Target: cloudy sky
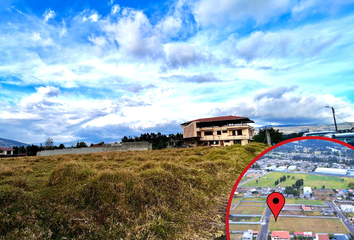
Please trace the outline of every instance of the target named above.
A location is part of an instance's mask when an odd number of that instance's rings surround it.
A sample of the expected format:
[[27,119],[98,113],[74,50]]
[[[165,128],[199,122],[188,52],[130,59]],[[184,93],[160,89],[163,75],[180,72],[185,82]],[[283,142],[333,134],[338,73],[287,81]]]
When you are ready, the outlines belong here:
[[221,0],[137,1],[49,1],[5,0],[0,3],[0,137],[30,143],[43,142],[48,135],[56,142],[85,141],[119,141],[124,135],[137,136],[145,132],[177,133],[182,131],[180,124],[186,121],[206,117],[232,115],[248,117],[255,121],[255,127],[271,124],[313,124],[332,123],[332,112],[325,105],[334,106],[339,117],[347,121],[354,121],[354,60],[354,0],[251,0]]

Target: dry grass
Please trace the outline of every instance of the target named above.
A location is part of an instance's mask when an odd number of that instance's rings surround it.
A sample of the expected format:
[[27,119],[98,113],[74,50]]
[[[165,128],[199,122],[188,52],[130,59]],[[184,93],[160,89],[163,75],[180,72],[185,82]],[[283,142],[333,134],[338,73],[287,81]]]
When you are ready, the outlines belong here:
[[279,217],[275,223],[273,218],[271,218],[270,227],[270,231],[278,231],[286,229],[291,232],[297,231],[308,232],[306,231],[319,232],[342,233],[349,233],[348,229],[345,226],[340,219],[330,219],[308,218],[299,218],[283,217]]
[[[244,168],[253,158],[268,146],[261,144],[253,143],[244,147],[238,145],[222,148],[201,148],[119,152],[96,153],[76,155],[67,155],[0,159],[0,238],[13,239],[61,239],[65,237],[70,239],[212,239],[224,234],[224,221],[227,199],[237,178]],[[195,155],[200,152],[203,156]]]
[[251,230],[258,231],[260,227],[260,225],[250,224],[249,225],[245,224],[229,224],[229,230],[232,231],[244,231]]

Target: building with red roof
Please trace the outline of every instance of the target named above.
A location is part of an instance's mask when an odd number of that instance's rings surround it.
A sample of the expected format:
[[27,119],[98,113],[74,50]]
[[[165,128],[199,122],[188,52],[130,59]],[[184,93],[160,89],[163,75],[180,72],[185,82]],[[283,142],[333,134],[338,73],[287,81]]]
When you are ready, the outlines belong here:
[[329,234],[316,234],[316,236],[314,240],[331,240],[329,238]]
[[253,123],[255,122],[246,117],[234,116],[220,116],[222,117],[203,118],[185,122],[181,124],[183,131],[183,137],[184,143],[194,146],[203,146],[207,145],[214,146],[229,146],[234,144],[238,144],[245,145],[249,143],[252,138],[254,134],[254,130],[252,126],[248,125],[248,123]]
[[0,148],[0,155],[13,155],[14,149],[7,148],[1,147]]
[[290,236],[289,231],[272,231],[271,236],[271,240],[290,240]]
[[312,211],[311,207],[308,207],[303,204],[302,205],[302,210],[305,211]]

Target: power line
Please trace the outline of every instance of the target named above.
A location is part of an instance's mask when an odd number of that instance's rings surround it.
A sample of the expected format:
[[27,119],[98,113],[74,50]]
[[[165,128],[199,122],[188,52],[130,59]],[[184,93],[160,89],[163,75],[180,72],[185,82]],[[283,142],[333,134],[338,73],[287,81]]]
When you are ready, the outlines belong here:
[[349,124],[350,124],[351,128],[352,127],[354,126],[349,122],[348,122],[336,114],[335,113],[336,116],[345,122]]

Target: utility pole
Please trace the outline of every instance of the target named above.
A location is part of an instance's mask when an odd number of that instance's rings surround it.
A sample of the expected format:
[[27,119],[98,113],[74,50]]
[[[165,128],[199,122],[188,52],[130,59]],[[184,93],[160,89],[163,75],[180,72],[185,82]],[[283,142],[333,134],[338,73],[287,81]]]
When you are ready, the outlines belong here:
[[335,116],[335,112],[334,108],[329,106],[324,106],[327,108],[331,108],[332,110],[333,117],[335,126],[335,130],[337,134],[338,132],[338,130]]
[[266,133],[267,144],[270,145],[271,145],[271,139],[269,131],[269,128],[267,128],[265,129]]

